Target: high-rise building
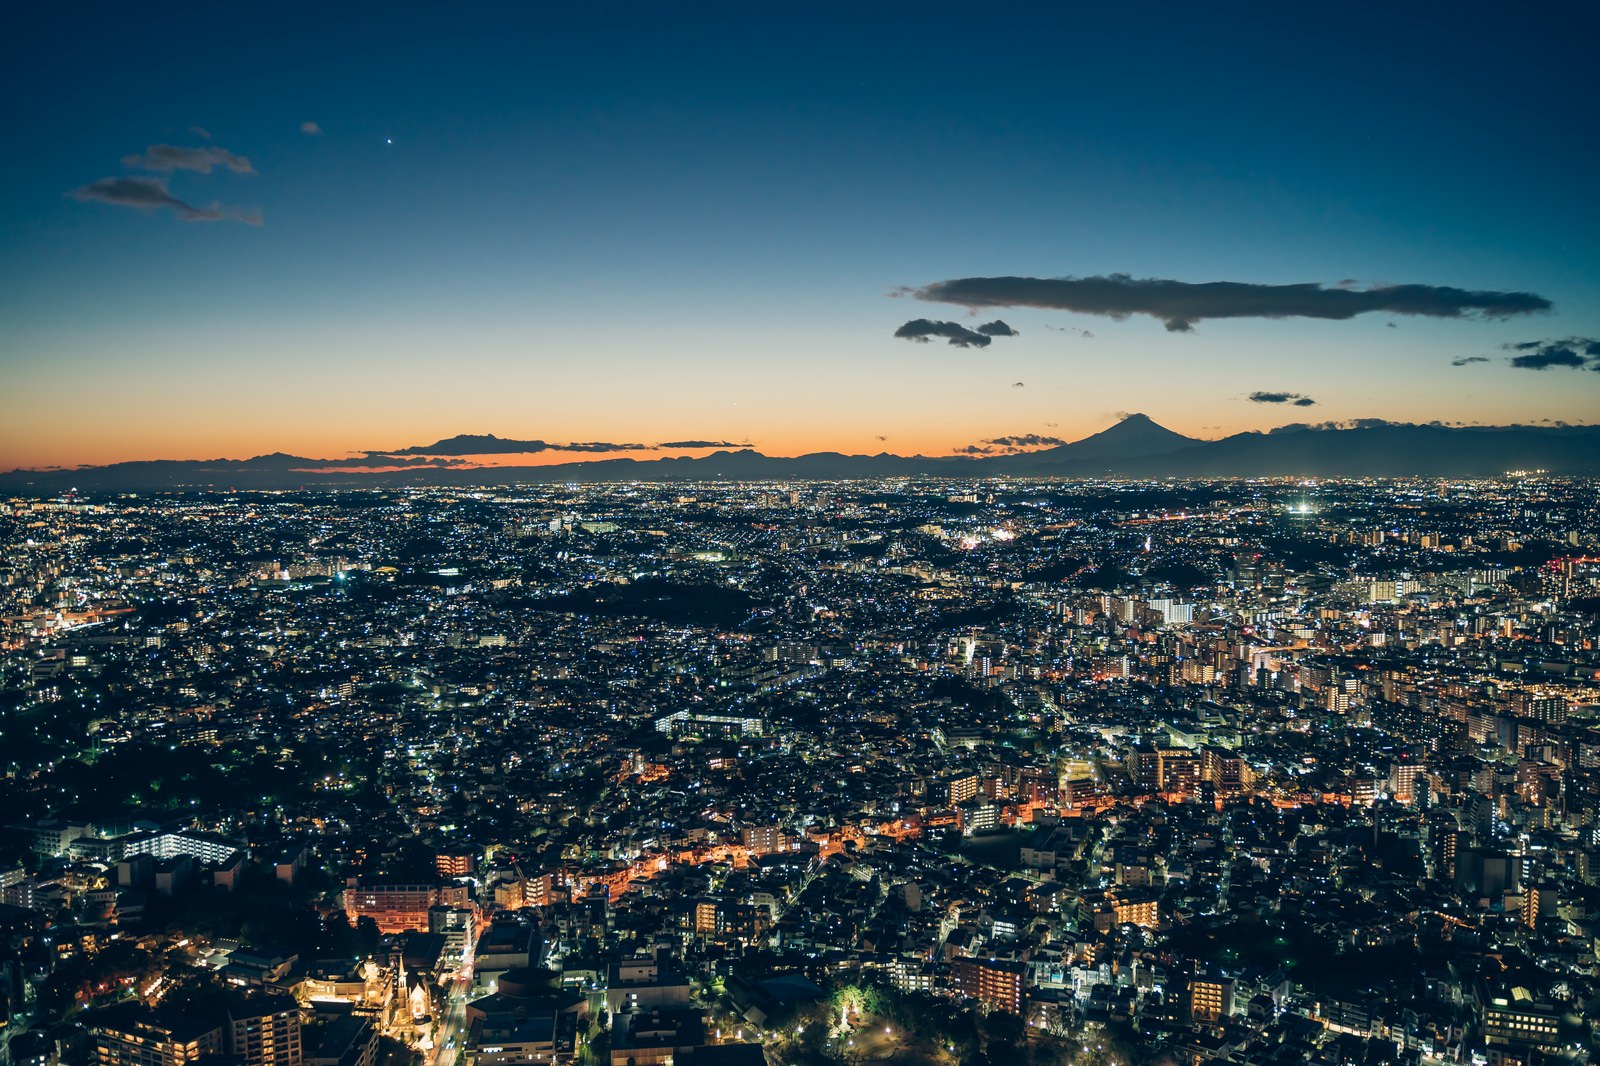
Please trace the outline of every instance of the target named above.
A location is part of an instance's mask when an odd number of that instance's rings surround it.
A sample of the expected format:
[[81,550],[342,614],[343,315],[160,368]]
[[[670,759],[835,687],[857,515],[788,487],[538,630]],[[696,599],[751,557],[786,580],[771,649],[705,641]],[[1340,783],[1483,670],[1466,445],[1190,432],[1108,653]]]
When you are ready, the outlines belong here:
[[788,837],[777,825],[767,826],[747,826],[742,830],[743,845],[753,855],[765,855],[784,850],[788,847]]
[[950,779],[946,786],[947,802],[952,806],[956,806],[976,796],[978,792],[979,780],[976,774],[967,774]]
[[470,876],[476,870],[476,856],[468,851],[448,851],[436,853],[434,866],[441,877],[452,878]]
[[1536,1047],[1555,1051],[1560,1047],[1560,1013],[1552,1004],[1536,1001],[1527,988],[1515,987],[1505,994],[1492,996],[1483,1008],[1483,1029],[1485,1040],[1491,1049]]
[[301,1024],[298,1004],[290,996],[266,994],[254,997],[230,1009],[227,1036],[228,1052],[239,1066],[302,1066],[303,1058]]
[[1197,976],[1191,980],[1189,994],[1190,1020],[1201,1022],[1213,1022],[1233,1014],[1235,981],[1230,978]]
[[1113,898],[1112,903],[1113,921],[1115,925],[1130,924],[1151,929],[1159,924],[1159,902],[1152,894],[1136,893],[1128,896]]
[[1242,794],[1250,789],[1254,779],[1252,768],[1241,756],[1231,750],[1208,745],[1202,749],[1201,780],[1213,785],[1220,796],[1234,796]]
[[992,1009],[1004,1010],[1021,1014],[1024,997],[1024,978],[1027,971],[1027,965],[1017,961],[980,958],[963,958],[956,961],[956,982],[963,996],[977,1001]]
[[352,920],[365,916],[373,919],[384,933],[428,930],[428,910],[441,901],[438,887],[427,885],[370,885],[347,887],[344,893],[344,909]]

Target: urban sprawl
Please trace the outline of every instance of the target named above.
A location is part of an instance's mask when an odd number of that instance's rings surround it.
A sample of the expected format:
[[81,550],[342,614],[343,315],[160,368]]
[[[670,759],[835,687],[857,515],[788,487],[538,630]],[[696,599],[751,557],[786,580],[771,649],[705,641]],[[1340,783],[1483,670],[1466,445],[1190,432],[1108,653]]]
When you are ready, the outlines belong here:
[[0,1060],[19,1066],[533,1066],[801,1066],[812,1063],[1177,1064],[1584,1063],[1600,1051],[1600,507],[1595,483],[1526,471],[1487,481],[890,481],[593,485],[454,490],[157,493],[0,500]]

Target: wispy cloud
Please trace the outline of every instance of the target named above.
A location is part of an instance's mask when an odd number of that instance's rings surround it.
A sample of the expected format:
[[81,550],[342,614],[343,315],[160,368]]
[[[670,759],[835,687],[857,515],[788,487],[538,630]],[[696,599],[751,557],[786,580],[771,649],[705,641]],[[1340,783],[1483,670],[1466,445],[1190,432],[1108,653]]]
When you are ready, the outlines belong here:
[[164,144],[150,145],[143,154],[132,154],[122,157],[123,164],[131,168],[164,172],[184,170],[207,174],[220,165],[235,173],[254,174],[255,170],[248,159],[220,147],[203,146],[197,147],[182,147]]
[[257,226],[263,224],[259,210],[251,208],[224,207],[217,203],[204,207],[198,207],[171,195],[164,180],[140,177],[103,178],[68,194],[81,201],[105,203],[150,212],[161,209],[170,209],[183,221],[238,221]]
[[1457,358],[1451,361],[1451,365],[1458,367],[1473,364],[1490,362],[1489,358],[1485,356],[1470,356]]
[[306,121],[301,123],[299,128],[301,133],[311,136],[321,136],[324,131],[316,121]]
[[1481,291],[1421,284],[1378,286],[1362,289],[1345,285],[1325,286],[1319,283],[1276,285],[1224,281],[1200,283],[1115,274],[1089,277],[1039,278],[1013,276],[960,278],[936,282],[910,292],[918,299],[973,308],[1006,307],[1036,307],[1123,319],[1140,313],[1160,319],[1169,331],[1185,332],[1202,320],[1241,317],[1274,318],[1302,317],[1341,320],[1372,312],[1434,317],[1499,319],[1551,310],[1552,302],[1529,292]]
[[1317,401],[1306,395],[1294,392],[1278,391],[1255,391],[1250,394],[1248,398],[1251,402],[1265,404],[1290,404],[1300,407],[1306,407],[1315,405]]

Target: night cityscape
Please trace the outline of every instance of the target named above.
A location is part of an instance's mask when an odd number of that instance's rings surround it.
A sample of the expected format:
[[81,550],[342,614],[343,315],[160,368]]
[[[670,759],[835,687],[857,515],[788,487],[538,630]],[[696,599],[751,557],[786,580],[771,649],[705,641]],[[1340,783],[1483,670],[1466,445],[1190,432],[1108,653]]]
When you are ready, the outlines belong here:
[[[974,1060],[1326,1062],[1357,1061],[1555,1061],[1593,1048],[1600,893],[1600,510],[1591,483],[1527,475],[1494,481],[916,482],[605,486],[474,492],[217,493],[11,502],[3,567],[6,858],[7,1010],[35,1024],[11,1041],[13,1060],[174,1061],[224,1050],[265,1063],[703,1061]],[[275,1035],[263,1050],[237,1044],[243,1018]]]
[[872,4],[375,5],[47,6],[7,13],[8,161],[0,171],[0,1046],[0,1066],[1582,1066],[1600,1061],[1600,225],[1594,199],[1593,4],[1279,7]]

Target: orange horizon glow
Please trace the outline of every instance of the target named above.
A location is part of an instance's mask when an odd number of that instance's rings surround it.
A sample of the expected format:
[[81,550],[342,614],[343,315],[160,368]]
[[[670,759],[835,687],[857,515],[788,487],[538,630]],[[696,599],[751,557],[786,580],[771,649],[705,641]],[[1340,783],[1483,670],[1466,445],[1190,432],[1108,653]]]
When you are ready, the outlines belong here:
[[[174,338],[144,330],[128,341],[96,333],[64,336],[13,369],[0,426],[0,470],[61,470],[138,461],[242,460],[275,453],[344,463],[370,453],[391,454],[469,433],[559,443],[603,441],[647,445],[642,451],[560,451],[463,457],[487,468],[707,456],[713,449],[659,449],[661,441],[741,441],[768,457],[821,453],[945,457],[998,438],[1034,435],[1073,442],[1099,433],[1133,410],[1184,436],[1204,441],[1291,424],[1371,418],[1420,423],[1435,419],[1499,425],[1590,418],[1589,397],[1562,378],[1499,366],[1469,367],[1442,378],[1435,368],[1461,347],[1439,340],[1410,342],[1403,360],[1394,354],[1395,335],[1381,324],[1359,323],[1294,340],[1302,369],[1290,375],[1276,366],[1277,324],[1237,323],[1188,335],[1152,334],[1139,322],[1103,327],[1093,344],[1093,358],[1065,360],[1044,326],[1015,315],[1024,333],[1004,350],[977,355],[909,344],[886,333],[839,326],[837,334],[778,336],[753,359],[738,329],[695,335],[693,347],[654,346],[651,360],[629,363],[621,357],[637,340],[620,320],[599,336],[545,338],[533,359],[516,324],[462,331],[446,320],[302,333],[286,325],[254,333],[231,362],[208,361],[198,353],[230,345],[230,336],[206,331]],[[1250,388],[1258,383],[1313,395],[1314,406],[1252,403]],[[1225,380],[1217,366],[1240,366],[1246,385]]]
[[[213,434],[210,426],[192,423],[145,435],[133,445],[111,425],[88,426],[65,442],[40,435],[13,442],[0,442],[0,472],[77,470],[129,462],[242,461],[278,453],[309,460],[301,469],[316,473],[342,471],[373,473],[444,469],[443,461],[453,460],[452,469],[531,468],[630,459],[643,462],[672,457],[702,458],[719,451],[753,450],[769,457],[784,458],[822,452],[856,455],[888,454],[934,458],[960,457],[962,445],[951,440],[979,441],[1000,431],[974,426],[964,431],[911,429],[881,436],[849,432],[806,432],[778,430],[732,447],[662,448],[658,446],[605,452],[551,448],[540,452],[467,455],[378,453],[349,447],[350,439],[400,439],[393,430],[352,432],[348,425],[337,427],[337,437],[324,427],[293,426],[277,440],[258,430],[247,434]],[[1271,430],[1273,425],[1251,424],[1192,426],[1183,419],[1150,413],[1150,417],[1165,428],[1199,440],[1214,440],[1242,432]],[[1069,444],[1108,429],[1120,419],[1116,416],[1051,427],[1043,432]],[[557,434],[547,431],[548,436],[558,440],[604,438],[603,432]],[[413,433],[415,438],[443,440],[464,431]],[[618,433],[617,440],[674,436],[670,431],[652,434]],[[495,432],[501,439],[537,439],[533,433]],[[347,461],[372,454],[371,466],[353,466]],[[1018,449],[1016,453],[1046,450],[1054,445]],[[407,463],[395,460],[438,460],[439,464]]]
[[[351,467],[345,462],[370,453],[349,447],[349,437],[338,441],[323,433],[292,432],[270,443],[257,432],[225,440],[169,430],[131,445],[114,434],[73,436],[67,456],[56,441],[28,441],[6,446],[0,457],[0,470],[74,470],[130,462],[199,461],[240,461],[280,453],[310,460],[305,469],[375,472],[440,468],[384,461],[396,453],[373,453],[372,467]],[[537,467],[627,459],[646,461],[679,456],[700,458],[721,451],[753,450],[770,457],[794,457],[823,451],[862,456],[888,453],[902,456],[957,457],[961,434],[925,432],[891,435],[887,441],[854,433],[848,437],[775,433],[765,439],[728,447],[636,449],[600,452],[553,448],[540,452],[467,455],[407,455],[401,459],[462,460],[455,468]],[[1080,440],[1108,428],[1112,421],[1069,430],[1063,426],[1048,431],[1066,442]],[[974,428],[968,440],[979,440],[992,431]],[[339,467],[319,467],[316,460],[341,463]],[[495,434],[503,438],[528,439],[510,432]],[[1185,431],[1162,422],[1179,433]]]

